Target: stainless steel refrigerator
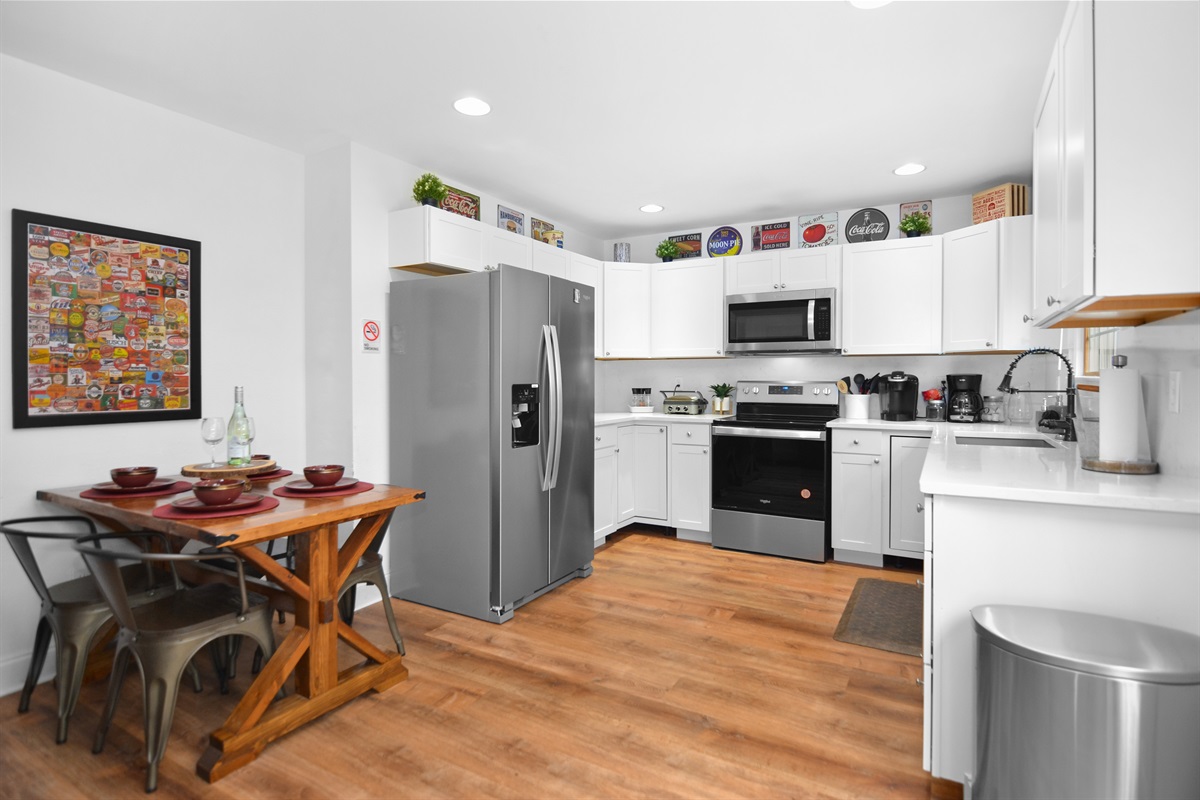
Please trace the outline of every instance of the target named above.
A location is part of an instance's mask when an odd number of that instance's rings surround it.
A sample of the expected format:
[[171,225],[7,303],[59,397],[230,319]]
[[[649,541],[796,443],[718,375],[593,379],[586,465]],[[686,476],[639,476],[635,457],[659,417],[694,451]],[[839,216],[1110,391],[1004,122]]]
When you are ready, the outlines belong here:
[[389,538],[391,565],[390,590],[400,598],[494,622],[510,620],[514,609],[572,578],[590,575],[593,550],[594,288],[514,267],[502,266],[494,271],[393,282],[390,291],[390,482],[426,490],[426,499],[393,523]]

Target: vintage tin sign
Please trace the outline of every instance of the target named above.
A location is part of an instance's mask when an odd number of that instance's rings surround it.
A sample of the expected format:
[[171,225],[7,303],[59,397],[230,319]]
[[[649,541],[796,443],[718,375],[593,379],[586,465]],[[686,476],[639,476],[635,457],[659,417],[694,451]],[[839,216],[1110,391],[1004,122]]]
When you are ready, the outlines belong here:
[[719,227],[708,237],[707,246],[707,252],[710,257],[722,257],[738,255],[741,251],[742,245],[742,238],[737,229],[730,227]]

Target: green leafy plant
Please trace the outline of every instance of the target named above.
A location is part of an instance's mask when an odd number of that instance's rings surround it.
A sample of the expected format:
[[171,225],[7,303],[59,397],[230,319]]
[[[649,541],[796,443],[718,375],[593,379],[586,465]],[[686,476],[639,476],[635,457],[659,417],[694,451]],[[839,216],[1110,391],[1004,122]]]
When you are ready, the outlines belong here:
[[900,221],[899,226],[900,231],[907,233],[916,233],[923,234],[930,233],[932,230],[929,213],[916,211],[907,215]]
[[447,193],[444,183],[435,175],[431,173],[425,173],[418,178],[413,186],[413,198],[416,202],[424,204],[429,201],[436,206],[440,206]]
[[728,397],[734,391],[734,387],[725,383],[719,383],[721,384],[709,385],[714,397],[721,398]]
[[655,251],[655,255],[662,259],[672,259],[678,257],[680,253],[680,248],[676,243],[668,239],[665,239],[658,244]]

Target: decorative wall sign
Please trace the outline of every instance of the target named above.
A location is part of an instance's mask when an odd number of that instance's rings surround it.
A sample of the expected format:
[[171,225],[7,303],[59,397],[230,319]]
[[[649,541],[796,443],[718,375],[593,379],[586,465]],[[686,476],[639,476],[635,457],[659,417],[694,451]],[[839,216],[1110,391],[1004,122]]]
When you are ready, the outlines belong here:
[[752,226],[752,251],[764,251],[789,248],[791,243],[791,225],[789,221]]
[[202,412],[192,399],[200,396],[200,328],[199,301],[200,245],[197,241],[14,209],[12,213],[13,301],[13,428],[189,419],[198,419]]
[[675,258],[693,258],[702,256],[702,234],[698,232],[687,234],[669,236],[668,239],[679,247],[679,255]]
[[497,227],[519,235],[524,235],[524,223],[525,215],[521,212],[501,206],[497,206]]
[[851,243],[870,241],[877,241],[886,239],[890,231],[890,223],[886,215],[878,209],[872,208],[866,208],[858,211],[850,216],[846,229],[846,240]]
[[907,216],[915,212],[919,212],[924,214],[928,217],[932,226],[932,200],[926,200],[924,201],[917,201],[906,203],[900,205],[898,219],[902,220]]
[[548,234],[556,229],[553,223],[531,217],[530,220],[530,236],[536,240],[549,243]]
[[480,221],[480,200],[479,196],[446,185],[447,193],[440,206],[444,210]]
[[733,256],[740,253],[742,246],[742,238],[737,229],[730,227],[719,227],[708,237],[707,246],[707,252],[710,257],[718,257]]
[[834,212],[803,216],[799,217],[797,226],[798,236],[797,247],[806,248],[838,244],[838,214]]

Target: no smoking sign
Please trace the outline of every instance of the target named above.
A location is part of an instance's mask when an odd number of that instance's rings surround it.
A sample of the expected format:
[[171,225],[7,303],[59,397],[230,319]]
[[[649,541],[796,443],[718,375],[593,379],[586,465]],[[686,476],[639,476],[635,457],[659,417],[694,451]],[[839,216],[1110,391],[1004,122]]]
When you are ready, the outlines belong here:
[[378,354],[381,353],[380,337],[381,335],[381,327],[379,321],[375,320],[364,319],[362,322],[362,352]]

